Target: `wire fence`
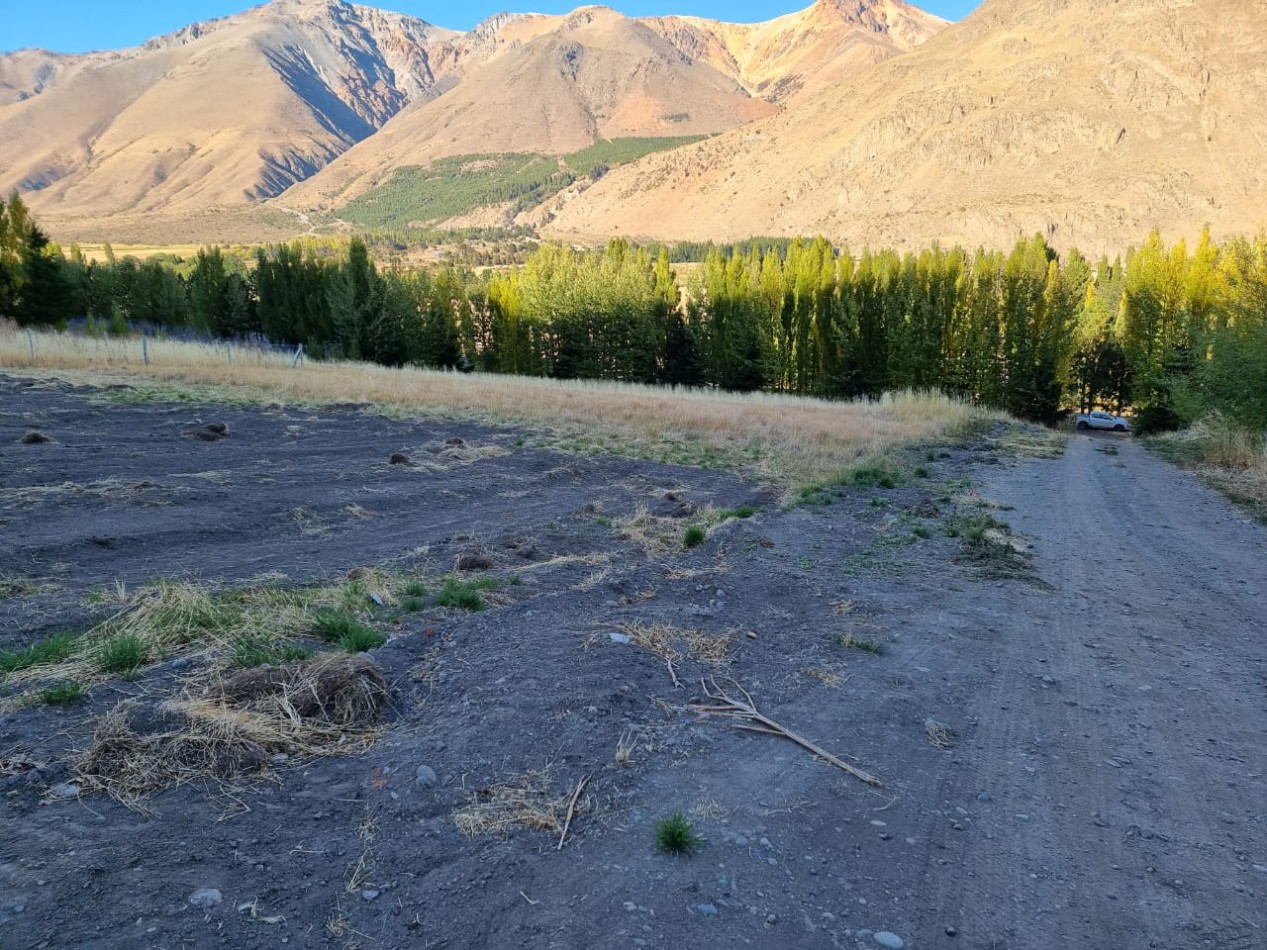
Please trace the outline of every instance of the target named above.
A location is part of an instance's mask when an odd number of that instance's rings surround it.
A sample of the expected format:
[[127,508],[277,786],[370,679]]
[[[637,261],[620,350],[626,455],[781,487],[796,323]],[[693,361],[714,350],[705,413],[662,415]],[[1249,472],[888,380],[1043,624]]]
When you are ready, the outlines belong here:
[[79,332],[56,332],[0,326],[0,366],[81,368],[86,367],[120,368],[135,367],[177,368],[195,365],[252,365],[294,369],[306,365],[307,357],[303,346],[277,345],[264,340],[211,340],[192,338],[182,339],[165,334],[157,335],[144,331],[123,336],[92,335]]

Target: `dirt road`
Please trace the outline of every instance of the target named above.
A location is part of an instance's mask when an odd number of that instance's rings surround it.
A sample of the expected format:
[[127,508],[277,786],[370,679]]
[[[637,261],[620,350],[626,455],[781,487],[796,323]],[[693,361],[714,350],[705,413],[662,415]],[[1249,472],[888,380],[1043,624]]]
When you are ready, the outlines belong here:
[[[91,610],[92,590],[173,573],[242,586],[268,569],[305,584],[375,561],[434,580],[475,540],[520,581],[486,611],[369,612],[390,642],[370,653],[392,686],[392,709],[381,738],[368,752],[283,764],[227,794],[194,782],[155,795],[142,816],[107,798],[58,796],[73,774],[65,756],[91,739],[92,719],[124,697],[151,704],[198,680],[200,669],[157,663],[136,682],[112,681],[75,704],[0,714],[0,947],[25,947],[652,948],[870,948],[903,942],[907,950],[1259,950],[1267,945],[1267,534],[1203,486],[1124,438],[1075,436],[1060,459],[1025,458],[998,432],[913,463],[899,488],[837,487],[787,511],[733,476],[532,448],[532,433],[380,418],[367,410],[115,405],[78,390],[11,386],[0,405],[0,576],[54,578],[48,590],[0,602],[0,646],[15,645]],[[518,825],[502,835],[462,834],[454,815],[532,773],[556,796],[589,779],[567,841]],[[781,739],[741,732],[690,711],[707,676],[744,685],[768,715],[882,779],[874,790]],[[685,504],[757,504],[757,514],[716,525],[698,548],[649,545],[637,526],[659,510],[677,539],[676,509]],[[997,566],[966,555],[956,518],[984,512],[1006,522],[1032,557]],[[701,658],[679,639],[674,678],[661,655],[609,636],[634,628],[698,633],[719,652]],[[655,852],[654,822],[676,808],[690,814],[703,841],[690,859]],[[225,418],[233,436],[205,445],[184,435],[191,421]],[[429,465],[405,470],[384,460],[402,447]],[[33,447],[13,441],[32,426],[58,441]],[[213,888],[223,901],[190,903]]]
[[[960,759],[937,776],[937,797],[947,802],[971,802],[982,792],[992,801],[971,806],[977,817],[972,833],[947,836],[948,866],[929,860],[921,871],[932,886],[923,898],[977,946],[1042,947],[1253,948],[1267,946],[1267,562],[1264,533],[1203,487],[1126,440],[1077,437],[1062,460],[1035,465],[992,480],[991,493],[1017,507],[1012,525],[1034,543],[1040,572],[1057,590],[1039,595],[1004,586],[964,610],[957,623],[989,632],[976,640],[988,657],[986,678],[964,709],[974,728]],[[917,946],[951,945],[929,922]]]

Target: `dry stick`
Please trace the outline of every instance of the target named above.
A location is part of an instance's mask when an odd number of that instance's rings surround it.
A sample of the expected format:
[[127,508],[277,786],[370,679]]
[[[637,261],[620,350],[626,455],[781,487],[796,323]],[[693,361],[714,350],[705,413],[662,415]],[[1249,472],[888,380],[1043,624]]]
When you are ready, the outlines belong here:
[[580,780],[570,796],[566,818],[558,845],[556,849],[560,851],[564,845],[566,837],[568,833],[578,799],[586,784],[588,783],[590,776],[586,775]]
[[797,734],[759,712],[750,694],[736,683],[736,688],[744,695],[746,702],[735,699],[724,692],[714,681],[711,690],[708,684],[701,680],[705,694],[712,700],[723,705],[708,706],[696,703],[691,704],[693,709],[700,714],[710,714],[750,720],[757,725],[740,724],[739,728],[749,731],[785,737],[868,785],[882,786],[879,779],[850,765],[812,742]]
[[671,660],[669,657],[665,657],[669,672],[674,686],[680,689],[681,685],[677,677]]

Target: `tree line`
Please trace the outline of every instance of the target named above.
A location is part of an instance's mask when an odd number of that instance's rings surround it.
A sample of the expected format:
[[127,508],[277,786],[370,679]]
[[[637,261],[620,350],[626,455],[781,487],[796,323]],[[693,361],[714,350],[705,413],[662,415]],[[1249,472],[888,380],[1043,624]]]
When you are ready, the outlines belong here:
[[642,248],[620,240],[594,250],[542,244],[522,266],[480,273],[455,265],[418,269],[377,266],[363,240],[260,247],[250,261],[207,247],[189,261],[85,260],[73,246],[68,254],[49,242],[14,195],[0,214],[0,312],[25,325],[57,325],[86,316],[91,332],[124,332],[136,323],[307,346],[314,355],[499,373],[799,393],[830,398],[872,397],[894,389],[936,389],[1028,418],[1050,422],[1069,409],[1130,409],[1142,429],[1174,427],[1213,407],[1250,427],[1267,428],[1267,236],[1168,244],[1156,232],[1122,258],[1091,261],[1075,251],[1060,255],[1038,235],[1006,252],[932,246],[918,253],[838,249],[824,239],[753,242],[712,248],[681,280],[666,247]]

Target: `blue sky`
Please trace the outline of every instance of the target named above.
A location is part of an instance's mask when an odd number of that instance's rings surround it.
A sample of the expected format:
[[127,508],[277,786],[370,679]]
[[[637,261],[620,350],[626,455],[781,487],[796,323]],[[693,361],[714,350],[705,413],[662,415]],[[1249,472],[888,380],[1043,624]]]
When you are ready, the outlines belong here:
[[[126,47],[193,22],[237,12],[253,4],[248,0],[125,0],[109,3],[98,0],[59,0],[47,6],[22,0],[0,0],[0,51],[34,46],[67,52]],[[566,12],[581,4],[582,0],[468,0],[458,5],[449,0],[365,0],[371,5],[406,13],[448,28],[467,29],[491,14],[505,10],[553,13]],[[608,0],[608,4],[630,16],[669,14],[695,15],[737,22],[756,22],[809,6],[813,0]],[[948,19],[959,19],[977,5],[978,0],[915,0],[918,6]]]

